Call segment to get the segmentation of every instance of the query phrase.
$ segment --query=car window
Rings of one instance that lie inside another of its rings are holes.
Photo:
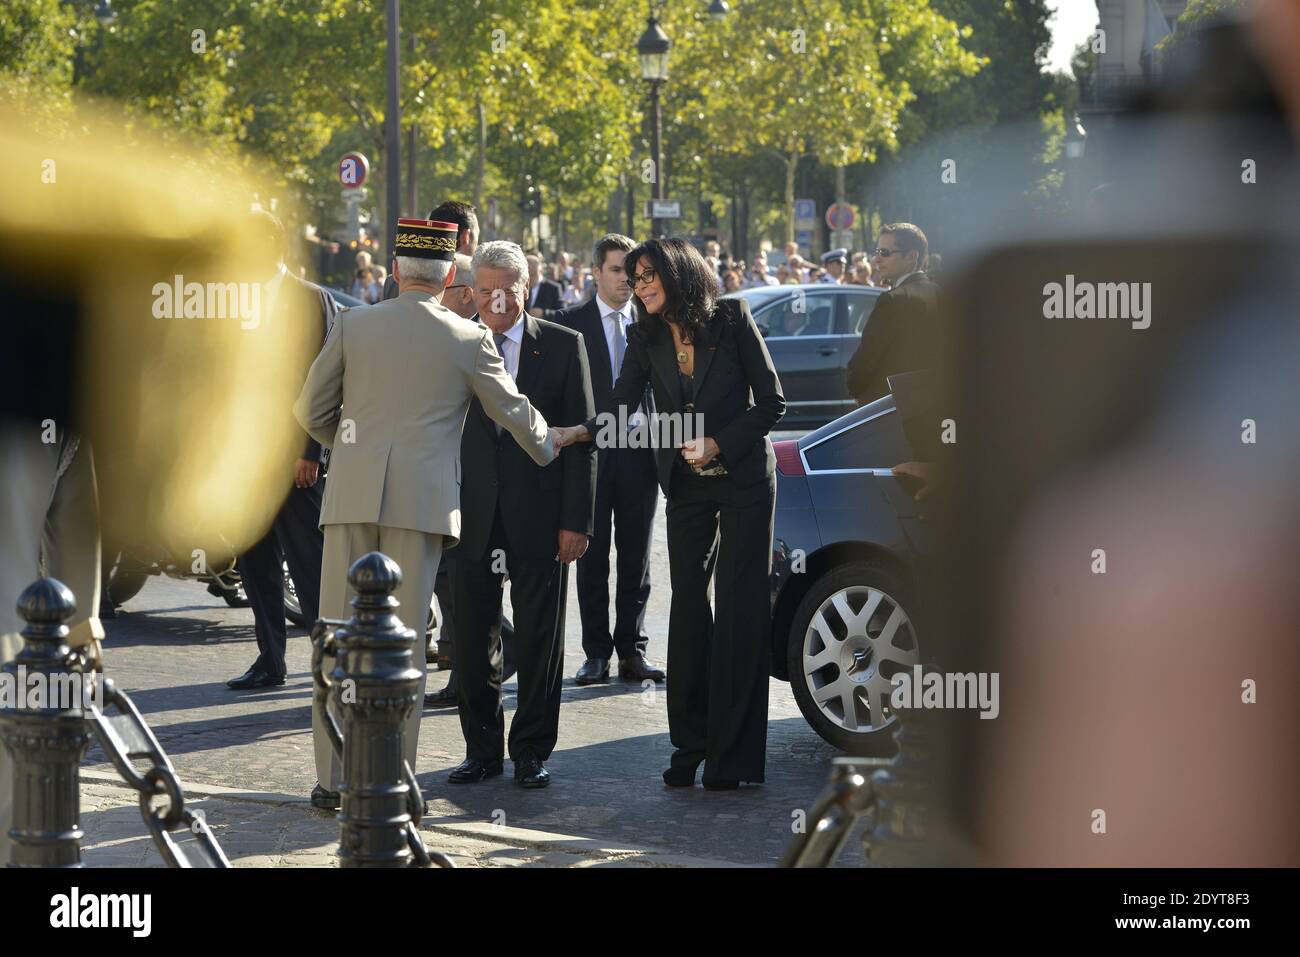
[[[801,289],[793,295],[764,309],[761,314],[763,318],[756,317],[756,322],[767,329],[767,338],[775,338],[832,334],[835,312],[835,296],[831,294],[805,293]]]
[[[804,454],[809,468],[816,471],[839,469],[886,468],[911,460],[910,448],[906,440],[899,415],[893,410],[869,420],[805,450]]]
[[[860,293],[847,295],[847,319],[846,328],[836,330],[842,334],[861,334],[866,321],[879,299],[879,295]]]

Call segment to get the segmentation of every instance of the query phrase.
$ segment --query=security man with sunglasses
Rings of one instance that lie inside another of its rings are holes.
[[[884,225],[871,259],[875,278],[890,285],[890,290],[879,298],[864,327],[860,344],[848,365],[848,388],[860,406],[890,393],[886,380],[889,375],[936,367],[948,344],[941,323],[938,305],[939,288],[924,272],[928,255],[928,242],[923,230],[909,222]]]

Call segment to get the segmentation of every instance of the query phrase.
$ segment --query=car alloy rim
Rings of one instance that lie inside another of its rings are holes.
[[[300,606],[295,586],[288,568],[287,561],[282,564],[282,573],[286,600],[286,604],[295,612],[300,613]]]
[[[863,733],[883,728],[894,720],[888,704],[893,675],[920,662],[912,623],[901,604],[880,589],[855,584],[838,590],[826,598],[814,613],[803,640],[802,657],[804,677],[814,702],[825,717],[847,732]]]

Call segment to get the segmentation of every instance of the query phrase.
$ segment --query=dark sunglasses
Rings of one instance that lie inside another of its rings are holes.
[[[900,254],[904,252],[904,250],[898,249],[892,249],[877,247],[873,252],[873,256],[886,259],[896,254]]]

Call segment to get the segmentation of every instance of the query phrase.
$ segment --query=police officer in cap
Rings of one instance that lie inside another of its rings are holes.
[[[818,281],[828,283],[839,283],[843,282],[848,256],[848,250],[844,248],[838,248],[824,253],[820,258],[820,262],[825,272]]]

